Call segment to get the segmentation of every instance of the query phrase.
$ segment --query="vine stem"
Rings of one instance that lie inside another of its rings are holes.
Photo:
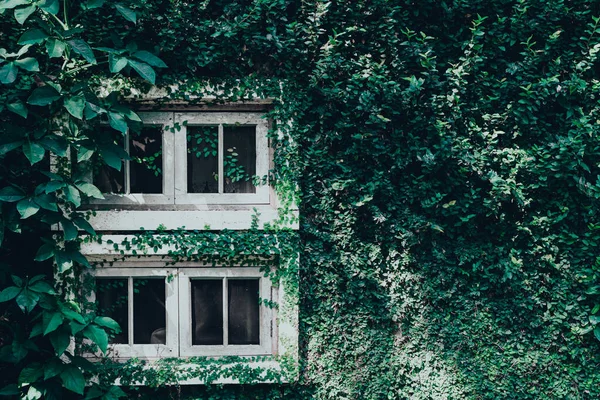
[[[64,30],[68,30],[68,21],[67,4],[67,0],[63,0],[63,10],[64,22],[64,26],[67,28]]]

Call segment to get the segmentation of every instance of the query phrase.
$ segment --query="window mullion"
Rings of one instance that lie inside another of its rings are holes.
[[[224,277],[223,282],[223,302],[222,300],[223,306],[223,342],[224,346],[228,346],[228,318],[229,320],[228,311],[228,284],[227,279],[228,278]]]
[[[224,191],[224,166],[223,162],[224,160],[223,145],[223,141],[224,131],[223,124],[219,124],[218,129],[218,193],[223,195]]]
[[[132,345],[134,336],[133,332],[134,328],[134,303],[133,299],[134,293],[133,277],[129,276],[128,279],[128,344]]]
[[[128,160],[124,160],[124,177],[125,191],[124,189],[125,194],[130,194],[131,191],[130,186],[130,161]],[[124,134],[125,146],[125,150],[127,154],[130,154],[130,138],[129,129],[125,135]]]

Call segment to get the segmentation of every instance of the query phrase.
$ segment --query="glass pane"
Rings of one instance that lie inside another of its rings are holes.
[[[130,193],[162,193],[162,127],[145,127],[137,134],[132,132],[129,145],[129,152],[132,159],[130,162]]]
[[[228,326],[229,340],[229,344],[259,344],[259,279],[251,280],[228,280],[228,308],[229,322]]]
[[[112,318],[121,326],[121,333],[109,335],[109,343],[115,343],[128,344],[128,282],[127,278],[97,278],[96,283],[96,299],[98,307],[98,315]]]
[[[218,126],[202,126],[188,127],[187,140],[187,193],[218,193]]]
[[[256,193],[256,188],[252,182],[253,177],[256,173],[256,128],[253,126],[226,126],[224,129],[224,154],[223,158],[224,176],[224,193]]]
[[[99,155],[105,152],[113,157],[119,156],[117,151],[121,150],[124,154],[124,139],[122,134],[110,128],[102,128],[102,132],[98,137],[98,145],[100,149],[92,158],[94,166],[93,177],[93,182],[99,189],[102,193],[113,194],[121,194],[125,193],[125,174],[124,163],[122,160],[120,172],[117,170],[105,164],[101,165],[98,159]]]
[[[164,278],[157,279],[144,278],[133,280],[134,288],[134,344],[166,344],[166,311],[165,307],[166,289]]]
[[[220,280],[191,280],[192,298],[192,345],[223,345],[223,309],[222,298],[223,294],[222,289],[223,282]]]

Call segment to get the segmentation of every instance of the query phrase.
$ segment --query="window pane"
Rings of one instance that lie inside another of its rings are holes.
[[[224,177],[224,193],[256,193],[256,188],[252,182],[253,177],[256,173],[256,128],[245,126],[226,126],[224,129],[224,153],[223,157]]]
[[[104,164],[101,165],[99,158],[98,160],[99,155],[105,152],[114,156],[120,156],[117,151],[124,153],[124,139],[122,134],[110,128],[101,128],[101,132],[97,139],[99,148],[99,154],[94,154],[92,159],[94,165],[93,178],[93,182],[99,189],[102,193],[113,194],[121,194],[125,193],[125,172],[124,163],[122,160],[120,171]]]
[[[195,127],[188,127],[187,140],[187,193],[218,193],[218,126],[197,126]]]
[[[228,326],[229,340],[229,344],[259,344],[259,279],[251,280],[228,280],[228,308],[229,322]]]
[[[192,296],[192,345],[223,345],[223,309],[222,298],[223,294],[222,289],[223,282],[220,280],[191,280]]]
[[[162,127],[144,127],[139,134],[131,133],[129,152],[132,159],[130,162],[130,193],[162,193]]]
[[[109,340],[110,343],[117,343],[128,344],[128,282],[127,278],[97,278],[96,283],[96,299],[98,307],[98,314],[101,316],[106,316],[115,320],[121,326],[121,333],[110,335]]]
[[[134,344],[166,344],[166,311],[165,307],[166,289],[164,278],[157,279],[143,278],[143,279],[133,279],[134,289]]]

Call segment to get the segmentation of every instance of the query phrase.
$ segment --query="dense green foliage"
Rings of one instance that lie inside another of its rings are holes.
[[[60,270],[69,271],[73,262],[85,264],[76,249],[74,225],[87,229],[79,214],[71,214],[82,197],[95,195],[94,189],[76,181],[42,174],[46,152],[65,153],[67,143],[75,145],[82,160],[91,150],[100,152],[107,163],[120,155],[98,146],[89,124],[102,109],[117,131],[135,123],[135,116],[117,102],[117,96],[98,99],[93,90],[104,75],[138,75],[159,85],[183,81],[188,90],[201,90],[206,82],[223,84],[226,100],[234,100],[256,90],[276,91],[281,80],[284,94],[274,111],[298,146],[296,154],[286,142],[278,147],[278,174],[297,176],[301,194],[300,303],[301,372],[299,382],[287,385],[145,389],[130,389],[141,394],[223,399],[236,398],[365,398],[369,399],[434,398],[594,399],[600,397],[600,328],[594,329],[600,320],[600,182],[599,99],[600,3],[589,0],[418,1],[204,1],[187,4],[176,1],[137,1],[91,9],[72,4],[75,30],[67,32],[48,15],[64,7],[53,1],[44,1],[22,25],[14,21],[29,13],[24,1],[2,2],[19,5],[20,13],[3,12],[0,47],[7,49],[0,64],[2,163],[3,286],[12,286],[9,275],[51,275],[50,267],[32,260],[39,233],[61,219],[68,245],[56,248],[52,241],[38,253],[38,260],[53,259]],[[19,314],[18,305],[39,315],[45,312],[31,302],[37,277],[3,315],[3,326],[16,322],[30,330],[33,314]],[[43,316],[44,330],[67,326],[76,316],[59,298],[48,310],[64,309],[60,317]],[[56,390],[80,381],[71,367],[63,367],[45,383]],[[3,345],[18,355],[25,337],[3,333]],[[88,337],[102,334],[92,321],[86,321]],[[10,56],[21,48],[16,41],[33,44],[26,54]],[[18,370],[3,367],[3,378],[13,379]],[[29,352],[44,360],[54,357],[32,348]],[[26,30],[43,29],[49,38],[34,33],[21,37]],[[160,77],[154,77],[162,59],[168,67]],[[88,42],[99,61],[97,65],[86,47],[79,40]],[[109,70],[101,61],[100,54],[110,54]],[[57,81],[62,87],[42,86],[42,81]],[[34,346],[52,349],[40,338]],[[23,369],[23,361],[3,358]],[[14,286],[24,286],[17,276]]]

